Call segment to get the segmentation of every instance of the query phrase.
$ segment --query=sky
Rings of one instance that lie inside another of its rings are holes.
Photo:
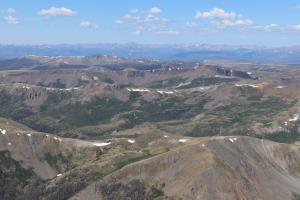
[[[166,44],[215,44],[238,45],[285,46],[300,45],[300,1],[292,0],[187,0],[0,0],[0,44],[49,44],[116,43]]]

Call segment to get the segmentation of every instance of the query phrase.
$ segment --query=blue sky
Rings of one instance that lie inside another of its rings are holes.
[[[48,44],[71,43],[126,43],[131,42],[151,44],[203,44],[253,45],[280,46],[300,45],[300,1],[290,0],[244,0],[240,1],[234,0],[84,0],[0,0],[0,44]]]

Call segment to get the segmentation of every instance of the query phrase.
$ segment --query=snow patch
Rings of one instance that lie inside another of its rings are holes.
[[[299,117],[299,114],[295,114],[293,118],[289,119],[289,122],[293,122],[298,121]]]
[[[10,146],[13,144],[10,142],[9,141],[7,145]]]
[[[238,140],[236,139],[238,138],[229,138],[229,141],[233,143]]]
[[[46,90],[49,91],[69,91],[78,90],[79,88],[78,87],[70,88],[52,88],[46,87]]]
[[[0,129],[0,131],[4,136],[7,132],[7,130],[5,129]]]
[[[57,141],[62,142],[62,139],[57,137],[53,137],[53,139]]]
[[[189,82],[185,83],[181,83],[174,88],[178,88],[182,86],[189,85],[191,83]]]
[[[150,90],[149,89],[145,89],[131,88],[126,88],[128,91],[133,92],[150,92]]]
[[[211,88],[212,87],[201,87],[198,89],[203,90],[207,90]]]
[[[189,140],[187,139],[179,139],[179,142],[181,143],[185,143]]]
[[[248,86],[254,88],[258,88],[258,86],[253,84],[235,84],[236,87],[243,87]]]
[[[135,140],[128,139],[128,141],[127,139],[128,143],[132,143],[131,144],[135,143]]]
[[[165,135],[164,134],[164,138],[169,138],[169,136]]]
[[[109,143],[93,143],[94,146],[100,147],[107,146],[111,144],[111,142],[107,142]]]
[[[33,136],[29,133],[30,134],[25,134],[29,137]]]
[[[30,89],[30,87],[28,86],[22,86],[23,89]]]
[[[62,174],[57,174],[57,178],[58,177],[62,176]]]
[[[157,92],[160,94],[174,94],[174,91],[166,91],[158,90]]]

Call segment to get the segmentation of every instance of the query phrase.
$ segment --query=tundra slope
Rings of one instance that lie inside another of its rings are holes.
[[[128,166],[87,187],[87,188],[71,199],[147,199],[152,185],[159,187],[162,192],[158,195],[157,199],[267,199],[292,199],[296,196],[300,189],[299,168],[300,161],[298,145],[287,145],[246,137],[242,137],[232,138],[228,137],[222,138],[218,137],[204,140],[191,140],[185,145],[169,152]]]
[[[29,62],[7,61],[12,64],[0,72],[0,116],[5,118],[0,119],[0,153],[1,199],[198,199],[299,199],[299,124],[299,71],[293,67],[285,66],[276,71],[270,66],[264,67],[253,64],[242,67],[238,64],[224,67],[220,64],[214,65],[205,65],[194,63],[132,60],[110,56],[80,57],[43,57],[32,56],[24,58]],[[284,143],[269,142],[266,138]]]
[[[138,199],[274,199],[296,199],[300,188],[300,147],[298,143],[292,144],[281,144],[264,140],[247,137],[178,138],[172,135],[157,134],[153,138],[153,134],[147,133],[133,140],[122,138],[106,141],[86,141],[66,139],[43,133],[35,133],[28,129],[24,130],[16,127],[16,123],[3,119],[1,127],[8,131],[0,136],[1,161],[2,182],[5,190],[1,191],[2,199]],[[5,168],[7,159],[12,164],[17,165],[17,169],[22,175],[13,171],[15,178],[10,173],[14,168]],[[13,193],[17,188],[13,181],[18,181],[18,193]],[[148,152],[146,156],[138,152]],[[103,152],[97,155],[99,151]]]

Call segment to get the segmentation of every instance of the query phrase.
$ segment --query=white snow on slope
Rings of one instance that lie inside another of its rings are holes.
[[[150,92],[150,90],[149,89],[145,89],[133,88],[126,88],[128,91],[133,92]]]
[[[111,144],[111,142],[107,142],[109,143],[93,143],[94,146],[101,147],[107,146]]]
[[[229,138],[229,141],[233,143],[238,140],[236,139],[238,138]]]
[[[128,139],[127,141],[132,144],[135,143],[135,140]]]
[[[0,131],[4,136],[7,132],[7,130],[5,129],[0,129]]]
[[[158,90],[157,92],[160,94],[174,94],[174,91],[166,91]]]
[[[185,143],[189,140],[187,139],[179,139],[179,142],[181,143]]]
[[[299,114],[295,114],[293,118],[289,119],[289,122],[293,122],[298,121],[299,117]]]
[[[235,84],[236,87],[241,87],[248,86],[254,88],[258,88],[258,86],[253,84]]]

